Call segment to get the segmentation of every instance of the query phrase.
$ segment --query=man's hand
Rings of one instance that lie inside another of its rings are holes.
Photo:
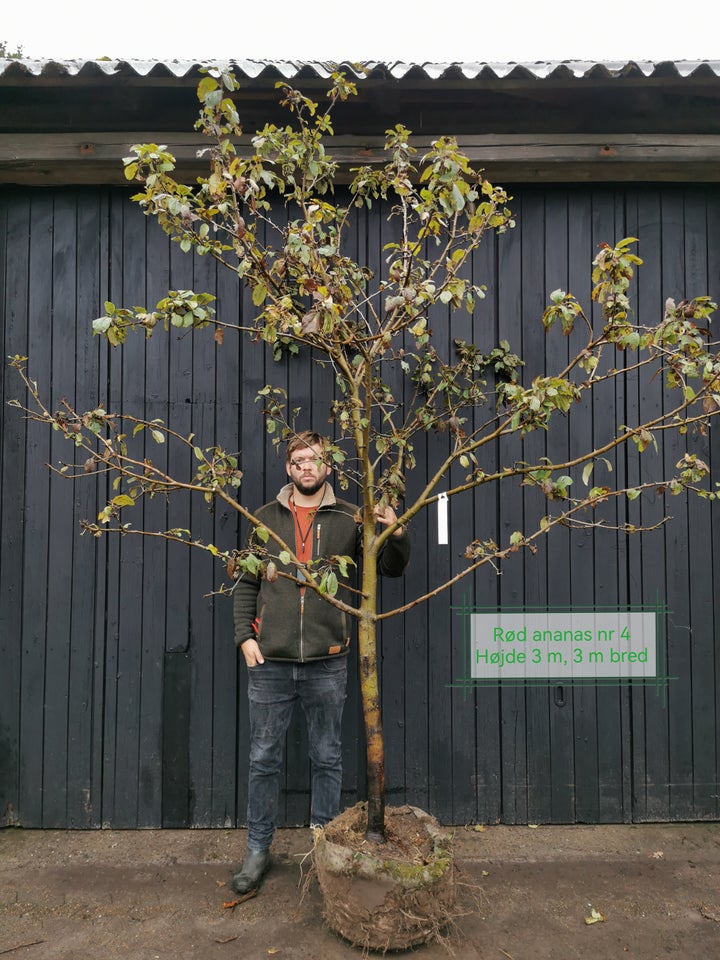
[[[388,526],[397,521],[397,516],[392,506],[388,505],[383,506],[377,505],[374,508],[375,519],[384,526]],[[393,533],[394,536],[400,536],[403,532],[403,527],[399,526]]]
[[[264,663],[264,659],[261,652],[258,644],[255,638],[250,638],[241,644],[240,648],[243,654],[248,667],[252,667]]]

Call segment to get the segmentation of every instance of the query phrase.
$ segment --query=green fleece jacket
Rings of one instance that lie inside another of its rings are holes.
[[[280,576],[272,582],[244,573],[236,584],[234,592],[235,644],[239,646],[248,639],[256,636],[264,659],[300,662],[347,654],[350,642],[350,618],[309,588],[302,589],[293,581]],[[336,498],[328,484],[324,500],[314,516],[312,533],[313,557],[348,556],[359,563],[361,548],[361,528],[357,521],[357,506]],[[291,484],[286,484],[275,500],[259,509],[255,514],[266,527],[276,532],[292,550],[295,544],[295,519],[290,506]],[[378,573],[387,576],[401,576],[407,566],[410,550],[409,536],[405,533],[386,539],[378,558]],[[336,598],[355,605],[357,598],[343,584],[356,585],[355,567],[349,566],[350,579],[341,581]],[[276,558],[280,550],[271,538],[263,548]],[[278,560],[278,570],[284,569]]]

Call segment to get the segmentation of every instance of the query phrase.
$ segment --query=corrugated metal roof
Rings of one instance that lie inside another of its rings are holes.
[[[720,77],[720,61],[610,61],[600,62],[567,60],[569,61],[505,63],[458,62],[448,63],[420,63],[365,61],[357,63],[342,63],[342,68],[360,78],[369,77],[402,79],[409,74],[424,75],[431,80],[455,77],[469,79],[501,80],[506,79],[562,79],[665,78]],[[98,73],[107,76],[171,76],[182,78],[195,73],[198,67],[212,66],[231,67],[238,76],[254,79],[265,73],[287,79],[301,75],[314,75],[322,79],[328,78],[337,65],[332,62],[251,60],[214,61],[83,60],[66,60],[0,59],[0,76],[21,75],[39,77],[77,76]]]

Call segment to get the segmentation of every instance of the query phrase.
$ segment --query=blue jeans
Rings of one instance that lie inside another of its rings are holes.
[[[335,658],[301,663],[268,661],[248,669],[249,718],[251,734],[248,801],[248,849],[255,852],[268,849],[273,838],[277,817],[285,735],[289,725],[295,701],[299,699],[306,717],[311,767],[311,824],[325,824],[338,815],[342,780],[341,725],[347,682],[347,655]]]

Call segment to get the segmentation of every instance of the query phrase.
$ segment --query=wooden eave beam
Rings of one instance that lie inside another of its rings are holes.
[[[720,135],[621,134],[485,134],[459,136],[458,141],[473,163],[486,169],[489,178],[501,182],[536,180],[549,182],[628,181],[720,181]],[[122,158],[130,155],[133,143],[161,142],[176,156],[178,177],[188,179],[207,174],[207,160],[198,157],[198,151],[208,147],[207,139],[196,133],[168,133],[120,132],[106,133],[0,134],[0,184],[34,185],[125,184]],[[351,168],[362,165],[377,166],[386,162],[383,136],[338,136],[328,143],[328,150],[341,167],[340,181],[349,181]],[[429,148],[432,136],[412,137],[418,158]],[[240,138],[236,146],[241,155],[251,152],[250,137]]]

